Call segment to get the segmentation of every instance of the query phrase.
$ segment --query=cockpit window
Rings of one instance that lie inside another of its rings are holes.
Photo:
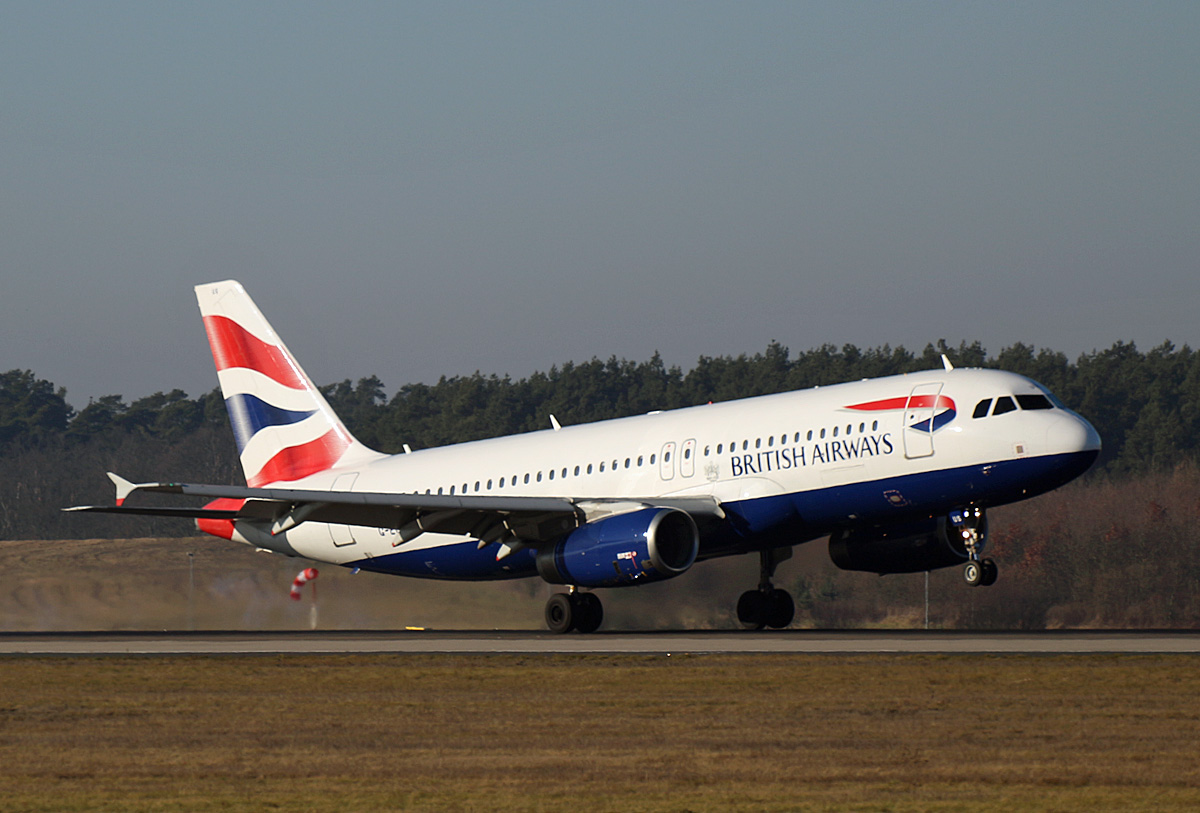
[[[1007,396],[1003,396],[996,399],[995,407],[992,414],[994,415],[1000,415],[1017,409],[1016,405],[1011,397]]]
[[[973,418],[981,418],[986,416],[993,400],[989,398],[979,402],[974,409]]]
[[[1045,395],[1039,394],[1026,394],[1024,395],[1017,395],[1016,399],[1022,410],[1037,410],[1052,409],[1053,405]]]

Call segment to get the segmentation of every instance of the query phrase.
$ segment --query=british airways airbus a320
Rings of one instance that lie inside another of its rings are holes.
[[[1085,472],[1098,455],[1101,440],[1092,426],[1032,379],[992,369],[940,369],[617,419],[535,432],[389,456],[366,448],[349,433],[239,283],[227,280],[195,287],[248,486],[129,482],[114,474],[116,506],[83,506],[71,510],[192,517],[203,532],[284,554],[383,573],[454,581],[536,577],[567,587],[546,602],[545,621],[555,632],[592,632],[602,624],[602,602],[588,589],[631,586],[678,577],[699,560],[747,553],[760,556],[760,582],[737,602],[738,619],[748,628],[786,627],[795,614],[790,594],[771,585],[775,569],[798,544],[829,535],[830,557],[839,568],[891,575],[960,565],[967,585],[989,585],[998,577],[995,563],[982,555],[987,535],[986,509],[1048,492]],[[211,497],[204,508],[128,505],[136,491]]]

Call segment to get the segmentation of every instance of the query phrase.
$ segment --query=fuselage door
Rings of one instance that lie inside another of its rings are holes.
[[[668,481],[673,479],[675,471],[675,459],[676,444],[673,440],[664,444],[661,450],[660,461],[660,476],[662,480]]]
[[[695,439],[687,439],[683,444],[681,449],[680,470],[681,476],[686,478],[694,476],[695,468],[696,443]]]
[[[340,524],[327,524],[332,542],[335,547],[342,547],[355,544],[356,540],[351,526]],[[352,491],[359,473],[349,473],[340,475],[336,478],[332,486],[331,491]]]
[[[934,452],[933,440],[934,418],[938,406],[939,396],[944,385],[940,381],[916,385],[908,397],[904,414],[904,445],[906,458],[912,459],[932,456]]]

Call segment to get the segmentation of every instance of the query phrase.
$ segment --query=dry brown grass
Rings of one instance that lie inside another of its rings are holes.
[[[977,811],[1120,809],[1191,810],[1200,805],[1200,672],[1194,657],[735,656],[657,657],[382,656],[300,657],[12,658],[0,662],[0,803],[4,810],[561,810],[936,810]]]

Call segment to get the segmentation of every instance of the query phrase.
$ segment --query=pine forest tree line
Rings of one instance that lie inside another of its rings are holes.
[[[665,365],[658,353],[643,363],[614,358],[559,365],[522,379],[484,374],[440,378],[435,384],[404,384],[389,399],[383,381],[374,376],[321,387],[332,406],[363,443],[386,452],[399,452],[405,443],[416,449],[547,428],[552,413],[565,425],[939,367],[944,352],[957,367],[998,367],[1035,378],[1094,424],[1104,440],[1104,451],[1089,477],[1126,478],[1165,471],[1196,460],[1200,436],[1200,354],[1167,342],[1145,352],[1125,341],[1070,361],[1063,353],[1017,343],[990,357],[980,343],[928,344],[920,354],[889,345],[867,349],[828,345],[795,354],[775,341],[759,354],[700,358],[690,370]],[[0,539],[175,535],[193,533],[188,524],[158,519],[79,518],[59,513],[60,506],[111,500],[111,487],[102,472],[113,469],[134,480],[169,479],[204,482],[240,482],[241,476],[221,394],[216,389],[193,399],[179,389],[126,402],[120,394],[97,398],[77,411],[68,403],[66,390],[19,368],[0,375]]]

